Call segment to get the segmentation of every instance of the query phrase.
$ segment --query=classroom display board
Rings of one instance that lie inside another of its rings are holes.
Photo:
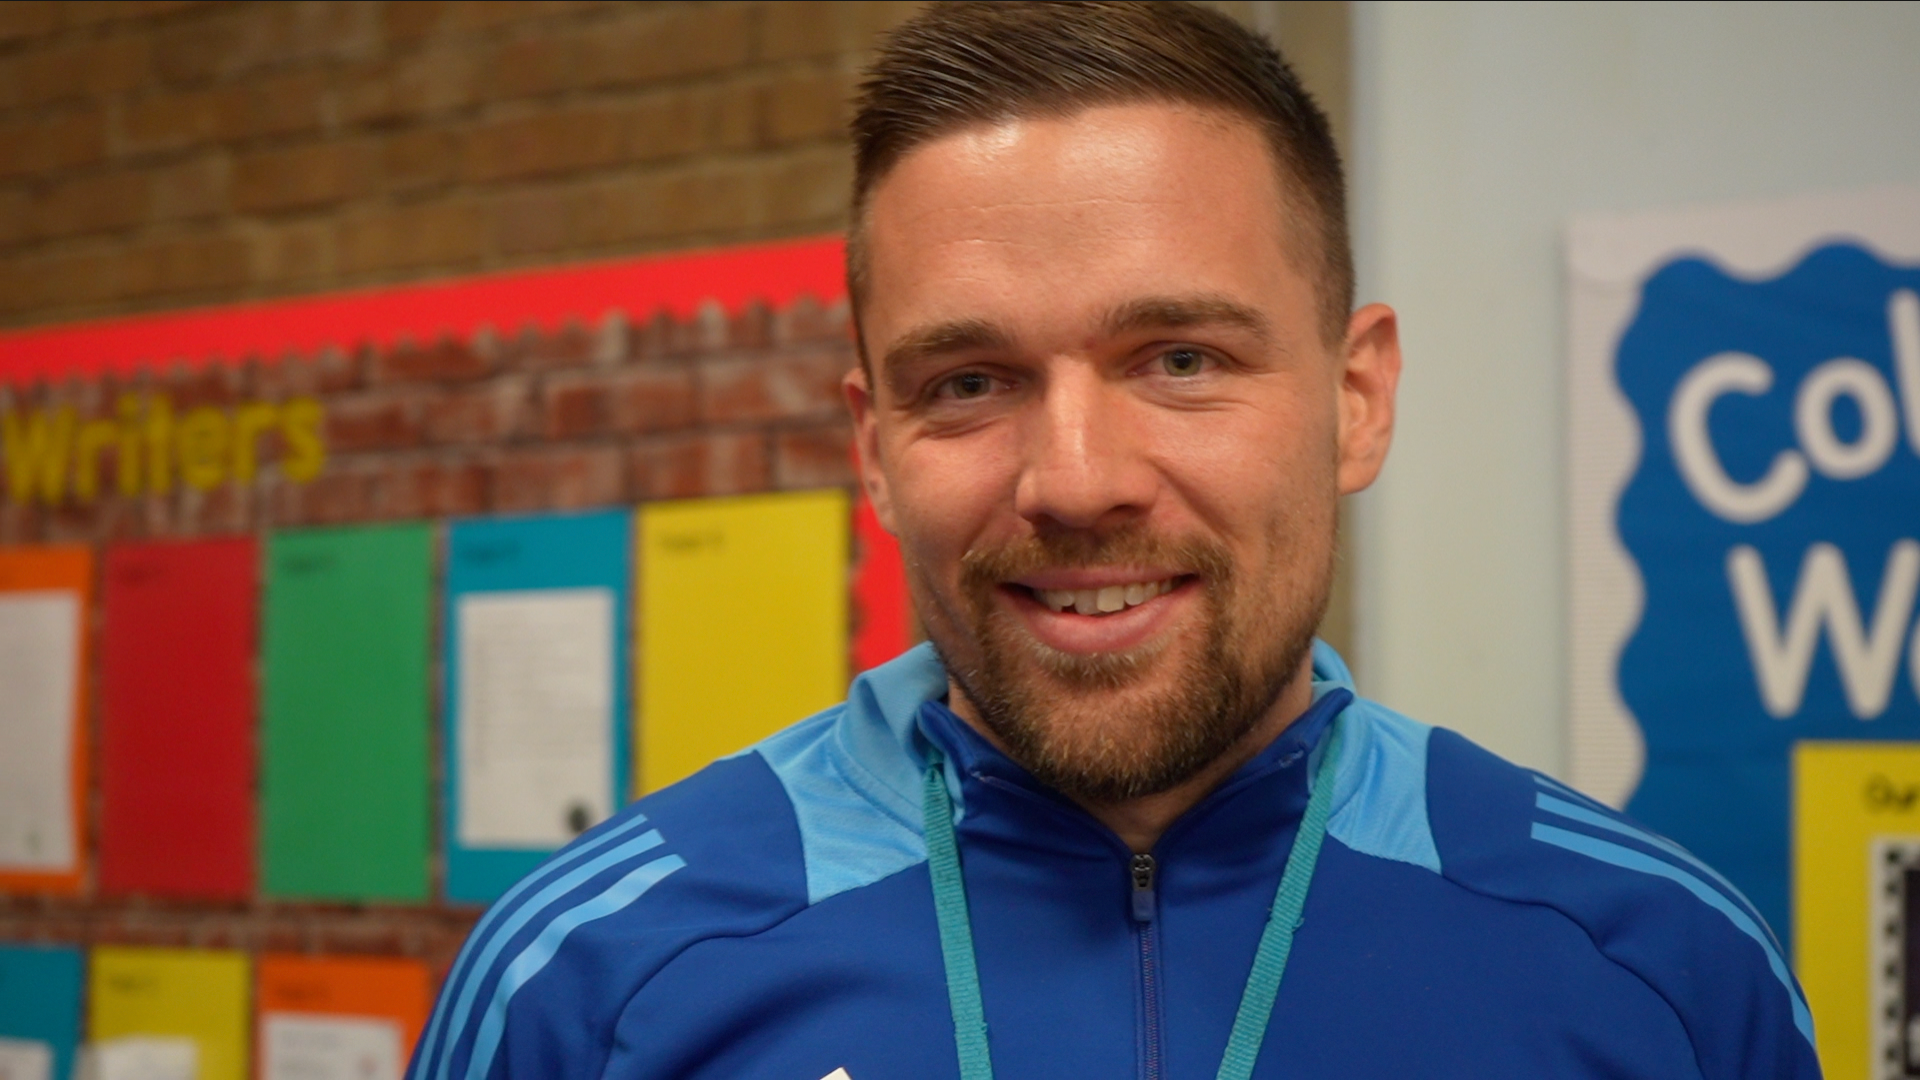
[[[400,1080],[431,1006],[432,980],[427,966],[416,961],[389,958],[288,956],[268,954],[259,961],[257,977],[259,1080]]]
[[[88,743],[86,722],[87,620],[93,588],[92,553],[84,547],[0,548],[0,688],[0,793],[0,890],[77,893],[82,885]]]
[[[183,1049],[197,1080],[245,1080],[249,1074],[250,961],[243,953],[221,950],[103,947],[92,950],[88,986],[88,1033],[98,1055],[127,1062],[117,1068],[96,1067],[96,1071],[138,1076],[137,1062],[152,1062],[152,1072],[177,1070]]]
[[[38,945],[0,945],[0,1076],[10,1080],[64,1080],[71,1075],[80,1035],[83,974],[82,951],[69,947]]]
[[[445,732],[447,792],[447,895],[453,900],[484,901],[497,897],[548,854],[619,808],[630,788],[631,664],[625,643],[631,639],[633,514],[624,510],[587,514],[458,521],[448,530],[445,599]]]
[[[641,510],[639,548],[642,605],[639,635],[642,721],[638,769],[642,792],[656,790],[843,698],[846,687],[848,500],[845,492],[836,490],[741,498],[652,503]]]
[[[279,532],[268,539],[263,630],[262,862],[264,891],[271,896],[306,899],[419,901],[427,898],[430,836],[429,711],[434,531],[422,524]]]
[[[0,935],[0,1041],[0,1080],[399,1079],[441,978],[480,911],[544,858],[625,805],[844,697],[849,677],[908,648],[914,633],[899,550],[857,493],[839,381],[853,364],[840,238],[818,237],[734,249],[640,258],[0,333]]]
[[[103,570],[103,592],[99,886],[102,894],[243,900],[253,891],[256,690],[254,675],[259,565],[258,545],[250,536],[196,541],[117,544],[108,549]]]
[[[1883,191],[1580,221],[1571,231],[1570,512],[1572,780],[1679,842],[1726,875],[1790,946],[1813,1013],[1823,1065],[1831,1076],[1920,1074],[1920,933],[1906,934],[1907,872],[1920,873],[1920,828],[1913,811],[1920,778],[1920,638],[1913,633],[1920,578],[1920,201],[1920,191]]]

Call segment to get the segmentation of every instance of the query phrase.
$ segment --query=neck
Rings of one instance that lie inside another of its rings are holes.
[[[1075,802],[1112,831],[1135,853],[1148,853],[1168,828],[1266,747],[1307,710],[1312,702],[1311,655],[1307,656],[1295,677],[1249,731],[1194,776],[1164,791],[1128,800],[1105,803],[1076,798]],[[1008,751],[1000,739],[983,723],[957,683],[949,683],[949,700],[958,716],[1003,754]]]

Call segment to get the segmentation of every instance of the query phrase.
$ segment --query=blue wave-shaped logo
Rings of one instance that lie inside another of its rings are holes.
[[[1644,730],[1647,766],[1627,810],[1687,846],[1738,884],[1777,929],[1788,930],[1790,744],[1800,739],[1920,739],[1920,645],[1913,631],[1920,580],[1920,267],[1895,267],[1855,244],[1820,246],[1779,277],[1748,282],[1696,257],[1672,261],[1647,279],[1637,313],[1618,348],[1616,375],[1644,433],[1644,453],[1617,506],[1617,532],[1645,582],[1644,614],[1620,656],[1620,694]]]

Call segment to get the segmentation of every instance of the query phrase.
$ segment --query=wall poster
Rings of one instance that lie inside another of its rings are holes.
[[[1878,191],[1576,221],[1570,233],[1570,779],[1675,840],[1724,874],[1788,943],[1805,988],[1830,1076],[1920,1075],[1920,1000],[1920,933],[1920,637],[1913,633],[1920,582],[1920,191]],[[1916,918],[1908,937],[1904,896],[1911,880]]]

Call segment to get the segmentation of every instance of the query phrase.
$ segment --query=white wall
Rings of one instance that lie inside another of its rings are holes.
[[[1564,314],[1563,228],[1573,213],[1640,209],[1892,183],[1920,184],[1920,4],[1752,4],[1444,3],[1383,0],[1356,4],[1354,28],[1354,210],[1362,300],[1384,300],[1399,309],[1407,361],[1396,442],[1384,477],[1357,505],[1359,661],[1364,692],[1416,717],[1457,729],[1509,758],[1564,774]]]

